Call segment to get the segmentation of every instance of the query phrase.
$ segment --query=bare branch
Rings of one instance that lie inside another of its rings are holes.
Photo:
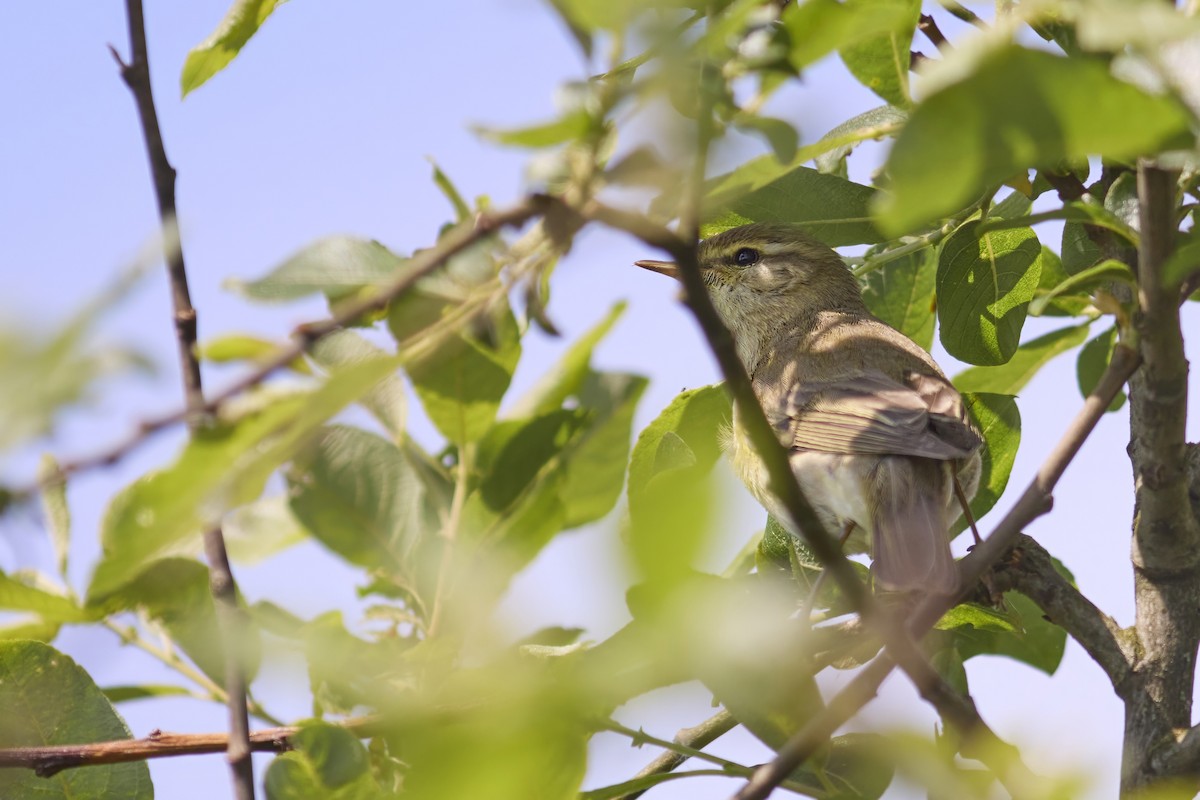
[[[253,800],[255,794],[248,717],[247,684],[241,643],[246,640],[247,621],[237,602],[237,589],[221,529],[216,526],[203,534],[205,554],[209,565],[209,580],[224,653],[224,688],[227,694],[230,734],[227,751],[236,795],[240,800]],[[121,76],[135,99],[154,185],[161,226],[165,232],[176,226],[175,171],[167,158],[153,97],[142,4],[141,0],[125,0],[132,57],[126,64],[113,52],[121,66]],[[173,315],[189,425],[193,429],[200,424],[205,403],[199,362],[195,350],[197,338],[197,314],[191,302],[182,244],[176,236],[164,236],[164,252],[172,295]]]
[[[229,735],[221,733],[183,734],[155,730],[145,738],[110,741],[85,744],[0,749],[0,768],[32,769],[39,777],[50,777],[65,769],[189,755],[221,753],[227,750]],[[248,737],[253,751],[285,752],[291,749],[289,739],[302,729],[298,726],[281,726],[252,732]],[[379,728],[379,719],[375,717],[361,717],[344,721],[340,725],[360,737],[374,736]]]
[[[1130,677],[1136,662],[1136,634],[1124,630],[1110,617],[1098,608],[1055,569],[1049,553],[1031,537],[1020,535],[1013,547],[1012,555],[999,564],[994,574],[1002,587],[1015,589],[1034,601],[1051,622],[1061,627],[1083,647],[1109,678],[1117,695],[1123,698],[1128,696]]]
[[[945,52],[953,49],[944,35],[938,26],[936,21],[932,16],[925,14],[921,14],[918,23],[917,29],[922,32],[929,41],[940,51]]]
[[[674,742],[679,745],[696,750],[700,750],[737,726],[738,722],[727,710],[722,709],[719,713],[694,726],[679,730],[674,737]],[[674,771],[691,757],[674,749],[664,749],[663,753],[636,774],[635,779]],[[645,790],[640,790],[623,796],[620,800],[634,800],[644,794]]]

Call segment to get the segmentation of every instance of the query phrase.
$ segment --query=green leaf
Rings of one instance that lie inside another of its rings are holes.
[[[1014,629],[981,628],[970,625],[954,629],[955,645],[965,660],[978,655],[1002,655],[1025,663],[1048,674],[1054,674],[1065,650],[1066,631],[1045,619],[1044,612],[1031,600],[1018,592],[1010,591],[1004,595],[1009,610],[1007,616]]]
[[[732,410],[731,401],[722,383],[684,391],[676,397],[639,435],[630,457],[628,491],[631,508],[636,505],[642,494],[649,490],[652,479],[659,475],[682,467],[698,475],[709,471],[721,454],[720,435],[731,424]]]
[[[937,268],[937,249],[930,247],[907,256],[889,261],[867,275],[862,297],[871,313],[909,337],[926,350],[932,347],[934,332],[934,303]]]
[[[552,368],[542,375],[528,391],[512,405],[505,417],[512,418],[526,418],[560,409],[568,398],[577,395],[590,372],[590,362],[594,349],[609,332],[625,311],[627,304],[623,301],[615,304],[603,319],[575,341]]]
[[[38,482],[42,486],[41,495],[42,509],[51,543],[54,550],[57,570],[60,576],[66,577],[70,543],[71,516],[66,494],[66,480],[54,458],[47,454],[42,457],[38,469]]]
[[[905,14],[894,27],[886,33],[845,46],[840,49],[840,55],[850,73],[864,85],[890,104],[903,107],[910,105],[908,75],[910,70],[911,48],[914,33],[921,11],[920,0],[916,0],[903,5]],[[869,9],[875,13],[895,13],[896,0],[851,0],[851,4]]]
[[[973,603],[961,603],[948,611],[935,626],[938,630],[949,630],[967,625],[982,631],[1016,632],[1018,629],[1016,624],[1007,616],[994,609]]]
[[[577,109],[568,112],[561,117],[546,123],[524,128],[509,130],[500,130],[481,127],[476,129],[480,134],[497,143],[510,146],[530,148],[542,148],[582,139],[596,127],[596,121],[590,113],[583,109]]]
[[[1039,302],[1069,277],[1058,254],[1043,244],[1041,260],[1042,267],[1038,285],[1030,305],[1030,314],[1059,317],[1080,316],[1093,306],[1090,297],[1078,294],[1072,295],[1057,293],[1055,298]]]
[[[1048,363],[1057,356],[1082,344],[1087,337],[1089,322],[1064,328],[1043,335],[1020,346],[1012,358],[1004,365],[987,367],[972,367],[956,375],[953,382],[959,390],[965,392],[984,392],[1007,395],[1019,395],[1022,388]]]
[[[367,287],[378,287],[392,280],[406,262],[377,241],[345,236],[331,236],[314,242],[291,256],[263,277],[250,281],[228,279],[225,286],[251,300],[268,301],[287,301],[322,292],[333,302]]]
[[[181,95],[185,97],[227,66],[237,55],[270,15],[285,0],[235,0],[217,28],[207,39],[190,51],[184,64],[181,77]]]
[[[74,745],[132,738],[129,729],[87,673],[69,657],[42,643],[31,641],[0,641],[0,707],[6,710],[0,722],[0,747]],[[48,800],[118,797],[133,800],[152,800],[153,790],[146,762],[130,762],[59,771],[47,778],[25,769],[0,769],[0,796],[11,798],[36,798]]]
[[[883,239],[870,220],[869,204],[875,193],[874,189],[805,167],[796,167],[780,174],[777,162],[772,158],[749,162],[731,173],[714,179],[707,184],[704,203],[705,237],[731,227],[749,222],[791,222],[832,247],[864,243],[877,243]]]
[[[471,218],[472,212],[470,207],[463,198],[456,186],[437,164],[431,161],[433,165],[433,179],[435,184],[454,208],[456,221],[460,223],[464,222]]]
[[[1164,284],[1168,286],[1181,284],[1200,269],[1200,238],[1193,231],[1179,244],[1163,266],[1162,271]]]
[[[1018,407],[1013,397],[1000,394],[976,393],[964,393],[968,412],[984,440],[984,446],[981,452],[981,473],[978,490],[970,503],[973,518],[978,521],[996,504],[1006,488],[1021,440],[1021,420]],[[952,527],[952,534],[956,535],[969,527],[965,517],[960,517]]]
[[[185,688],[173,685],[157,684],[140,684],[138,685],[128,685],[103,687],[101,690],[110,703],[114,704],[161,697],[182,696],[192,696],[192,692]]]
[[[107,607],[111,609],[139,608],[166,630],[175,644],[207,675],[220,685],[225,686],[225,638],[218,622],[211,592],[208,568],[199,562],[184,558],[165,558],[154,563],[140,573],[136,579],[108,598]],[[235,643],[247,679],[252,680],[259,666],[261,646],[256,630],[246,630],[247,638]]]
[[[442,435],[459,445],[477,441],[488,430],[496,416],[502,398],[507,390],[521,353],[520,334],[516,320],[507,304],[503,303],[493,310],[489,326],[479,333],[460,331],[450,333],[428,352],[407,362],[406,369],[426,413]],[[402,342],[413,321],[409,313],[420,300],[413,296],[394,306],[388,320],[394,335]]]
[[[353,734],[340,726],[314,721],[304,723],[299,731],[288,739],[294,750],[273,760],[265,776],[264,787],[269,800],[301,800],[318,797],[333,800],[384,800],[387,796],[371,777],[368,751]]]
[[[199,359],[217,363],[226,363],[238,361],[248,361],[261,364],[269,360],[276,355],[283,345],[273,341],[246,334],[233,333],[219,336],[197,345],[196,352]],[[311,375],[311,370],[302,358],[297,358],[288,365],[289,369],[300,374]]]
[[[1075,274],[1097,263],[1103,257],[1103,252],[1088,234],[1085,226],[1082,222],[1068,221],[1064,224],[1061,249],[1062,257],[1062,266],[1066,273]]]
[[[1024,169],[1097,155],[1121,159],[1170,147],[1191,147],[1188,113],[1170,97],[1148,95],[1110,75],[1105,62],[1061,57],[1008,45],[983,54],[961,50],[942,65],[942,77],[953,78],[965,72],[964,78],[934,91],[917,106],[891,152],[886,167],[892,179],[892,193],[882,198],[878,207],[880,227],[891,235],[901,234],[963,208],[985,191]]]
[[[962,225],[943,245],[939,257],[937,278],[938,312],[941,342],[950,354],[966,362],[981,365],[995,365],[1007,362],[1017,349],[1028,305],[1032,298],[1040,275],[1041,246],[1032,230],[1028,228],[989,232],[977,237],[978,222]]]
[[[847,48],[860,42],[876,39],[904,26],[911,15],[911,3],[906,0],[895,0],[891,2],[837,2],[833,0],[809,0],[803,3],[790,3],[784,7],[781,19],[789,34],[792,42],[790,62],[797,71],[837,50]]]
[[[1035,298],[1030,305],[1029,313],[1040,316],[1050,302],[1062,295],[1087,292],[1097,287],[1106,285],[1113,282],[1122,282],[1131,287],[1136,287],[1136,278],[1128,265],[1115,259],[1108,259],[1075,273],[1069,276],[1055,287]]]
[[[1118,339],[1118,326],[1114,324],[1111,328],[1089,341],[1080,351],[1077,362],[1077,381],[1081,393],[1085,398],[1094,390],[1110,362]],[[1108,407],[1108,412],[1119,410],[1126,401],[1125,391],[1119,391]]]
[[[37,614],[40,619],[49,622],[84,622],[94,620],[95,615],[79,606],[76,601],[57,590],[53,590],[47,581],[31,573],[17,573],[11,576],[0,572],[0,610],[31,612]]]
[[[288,499],[282,494],[263,498],[235,509],[222,520],[222,528],[229,557],[235,561],[244,564],[256,564],[275,554],[304,541],[308,534],[302,527],[289,508]]]
[[[200,532],[216,524],[227,511],[258,497],[268,476],[291,456],[325,421],[361,396],[398,366],[395,357],[355,365],[336,372],[317,391],[280,398],[262,410],[232,422],[198,430],[172,466],[139,479],[115,497],[106,512],[101,533],[104,550],[88,591],[88,605],[96,604],[133,579],[150,563],[166,556],[187,552]]]
[[[869,139],[878,139],[898,133],[902,128],[908,117],[908,111],[890,105],[886,105],[863,113],[848,120],[829,131],[815,146],[832,145],[828,150],[815,156],[815,162],[818,170],[824,173],[833,173],[842,159],[846,158],[859,142]]]
[[[290,507],[297,520],[322,544],[355,565],[411,579],[418,565],[411,560],[427,531],[424,513],[425,487],[399,448],[381,437],[357,428],[337,425],[326,428],[296,455],[286,474]]]
[[[352,330],[339,330],[323,337],[314,344],[310,351],[311,358],[328,373],[352,365],[391,355]],[[398,375],[387,375],[358,401],[373,415],[396,440],[404,436],[405,428],[407,397],[403,382]]]

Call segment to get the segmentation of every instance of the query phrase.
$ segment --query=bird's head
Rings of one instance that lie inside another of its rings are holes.
[[[757,223],[730,229],[701,242],[697,251],[701,275],[718,313],[744,352],[760,352],[762,346],[785,327],[824,311],[866,312],[858,284],[837,253],[793,224]],[[671,262],[645,260],[636,262],[638,266],[676,278],[680,278],[678,266]]]

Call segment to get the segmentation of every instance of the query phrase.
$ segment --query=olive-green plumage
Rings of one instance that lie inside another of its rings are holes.
[[[867,311],[858,284],[835,252],[792,225],[754,224],[732,229],[701,242],[698,253],[702,274],[717,312],[730,330],[769,421],[791,451],[790,462],[803,491],[829,530],[849,534],[854,528],[869,534],[876,588],[887,591],[950,594],[957,589],[957,572],[948,546],[948,528],[961,513],[952,488],[955,474],[968,499],[977,491],[980,469],[980,438],[967,418],[962,399],[926,351]],[[788,518],[768,491],[766,467],[741,431],[736,408],[730,450],[735,468],[754,496],[782,523]],[[637,264],[674,277],[674,264],[645,261]]]

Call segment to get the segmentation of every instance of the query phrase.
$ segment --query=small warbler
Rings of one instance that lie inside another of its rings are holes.
[[[954,481],[968,501],[979,487],[981,438],[966,414],[962,398],[925,350],[868,312],[855,279],[834,251],[790,224],[751,224],[726,231],[699,243],[699,268],[716,310],[729,329],[767,418],[790,451],[789,462],[802,490],[828,530],[840,533],[851,548],[865,550],[867,543],[851,536],[857,529],[868,536],[876,591],[951,595],[958,587],[957,570],[949,546],[949,528],[961,512]],[[735,470],[759,502],[785,526],[790,518],[769,491],[766,467],[740,425],[736,407],[730,449]],[[643,260],[636,265],[678,279],[678,268],[671,262]]]

